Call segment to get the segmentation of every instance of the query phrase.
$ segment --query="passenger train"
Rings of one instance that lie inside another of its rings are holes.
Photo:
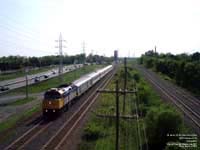
[[[43,111],[43,115],[46,116],[59,113],[67,108],[74,100],[76,98],[80,96],[84,93],[97,82],[113,69],[113,66],[111,65],[108,66],[103,68],[95,71],[86,75],[85,75],[77,80],[76,80],[69,85],[63,85],[57,88],[52,88],[45,92],[42,107]]]

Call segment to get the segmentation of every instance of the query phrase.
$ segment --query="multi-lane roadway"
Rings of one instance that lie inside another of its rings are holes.
[[[26,86],[26,78],[25,76],[23,77],[19,77],[14,79],[1,81],[0,84],[0,93],[4,93],[10,90],[18,88],[25,86]],[[55,69],[48,70],[48,71],[35,74],[29,75],[27,77],[28,85],[35,84],[35,83],[43,81],[48,79],[51,78],[55,77],[59,75],[58,70],[58,68],[53,68]],[[74,70],[83,66],[82,64],[75,64],[77,65],[72,65],[64,66],[63,69],[63,73],[66,73]]]

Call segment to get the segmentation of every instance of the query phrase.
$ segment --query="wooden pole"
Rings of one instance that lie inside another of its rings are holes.
[[[26,74],[26,99],[28,99],[28,68],[27,66],[25,70]]]
[[[119,93],[118,80],[116,82],[116,150],[119,150]]]
[[[126,56],[124,59],[124,92],[126,90],[127,82],[127,65]],[[123,115],[125,112],[125,105],[126,95],[126,91],[123,96]]]

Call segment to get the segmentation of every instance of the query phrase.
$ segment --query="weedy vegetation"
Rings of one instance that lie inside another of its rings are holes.
[[[129,62],[129,67],[127,75],[128,82],[127,87],[128,90],[132,90],[136,88],[139,91],[135,94],[127,94],[126,99],[126,108],[124,114],[122,110],[123,106],[123,96],[119,96],[119,102],[120,116],[130,116],[134,119],[126,119],[120,118],[120,123],[119,127],[120,137],[119,136],[120,145],[119,149],[124,150],[131,149],[129,150],[147,149],[151,150],[160,149],[169,149],[176,150],[177,147],[172,147],[166,146],[168,142],[177,141],[177,138],[169,139],[166,134],[173,133],[177,134],[182,133],[193,133],[192,130],[185,126],[183,119],[182,114],[179,112],[172,106],[163,102],[161,99],[153,89],[144,79],[139,73],[138,71],[133,69],[133,64]],[[101,94],[98,100],[98,105],[95,111],[91,115],[90,119],[84,128],[82,138],[82,142],[80,143],[79,150],[114,150],[115,148],[116,129],[115,128],[115,119],[116,103],[114,94]],[[115,80],[119,80],[119,84],[121,89],[123,89],[124,79],[124,70],[122,65],[117,73],[117,75],[106,88],[111,90],[115,89]],[[98,117],[99,114],[107,116],[115,116],[111,118],[105,117]]]

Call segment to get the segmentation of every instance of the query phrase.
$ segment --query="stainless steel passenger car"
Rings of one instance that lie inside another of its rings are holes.
[[[78,97],[84,93],[109,72],[113,69],[112,65],[111,65],[95,71],[86,75],[85,75],[79,79],[74,81],[71,85],[68,85],[57,88],[53,88],[44,93],[43,108],[43,114],[46,115],[53,113],[60,112],[65,108],[77,97]]]

